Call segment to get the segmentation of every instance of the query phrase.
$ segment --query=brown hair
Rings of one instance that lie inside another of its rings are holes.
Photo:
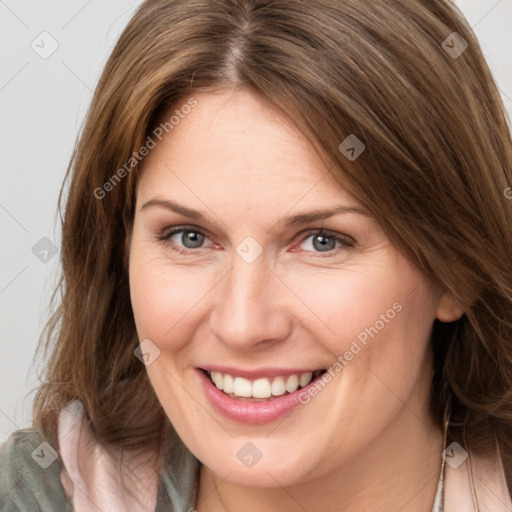
[[[502,101],[473,32],[455,6],[446,0],[307,0],[149,0],[143,3],[124,31],[106,64],[68,169],[69,189],[63,218],[61,300],[42,338],[46,357],[51,346],[45,377],[34,402],[34,426],[54,436],[56,415],[66,402],[76,397],[82,401],[98,441],[127,449],[160,447],[166,418],[141,362],[133,355],[138,343],[130,301],[126,259],[140,164],[132,161],[126,177],[112,182],[114,174],[143,146],[161,115],[195,93],[244,87],[292,119],[319,152],[334,176],[376,216],[392,242],[435,282],[449,290],[467,306],[465,314],[455,323],[434,322],[432,337],[434,368],[430,412],[440,425],[445,404],[452,400],[451,439],[487,454],[496,440],[503,457],[509,486],[512,480],[512,205],[503,192],[512,182],[512,143]],[[355,161],[348,160],[337,146],[352,133],[367,147]],[[442,43],[456,31],[469,45],[457,58]],[[110,179],[111,186],[101,199],[97,194]]]

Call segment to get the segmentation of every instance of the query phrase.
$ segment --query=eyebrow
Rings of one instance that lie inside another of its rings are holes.
[[[322,210],[316,210],[282,218],[276,223],[285,226],[294,226],[325,219],[332,217],[336,215],[353,213],[369,217],[373,216],[366,209],[356,206],[345,206],[341,205],[330,209]],[[211,224],[219,227],[219,223],[211,216],[205,212],[200,211],[188,208],[173,201],[155,198],[144,203],[141,208],[141,211],[147,208],[156,206],[165,208],[189,218]]]

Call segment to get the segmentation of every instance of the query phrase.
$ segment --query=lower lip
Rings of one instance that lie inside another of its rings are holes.
[[[250,401],[231,397],[217,388],[203,370],[196,369],[207,396],[214,408],[225,417],[236,422],[250,424],[263,424],[272,422],[280,419],[289,414],[302,403],[299,400],[299,394],[307,392],[309,387],[314,385],[321,375],[314,379],[306,386],[292,393],[273,398],[267,401]]]

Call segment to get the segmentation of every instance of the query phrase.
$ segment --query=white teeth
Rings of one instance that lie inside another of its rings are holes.
[[[297,390],[299,386],[299,377],[296,375],[292,375],[288,377],[288,378],[285,385],[285,389],[290,393],[291,393]]]
[[[307,372],[309,373],[302,374],[300,377],[299,381],[299,385],[300,387],[304,387],[312,380],[312,376],[313,376],[312,372]]]
[[[279,377],[274,378],[273,383],[272,381],[271,391],[272,395],[276,396],[280,396],[284,394],[286,392],[284,378],[279,376]]]
[[[253,382],[252,387],[252,396],[255,398],[267,398],[271,396],[271,384],[267,378],[260,378]]]
[[[223,390],[223,375],[219,372],[212,372],[211,377],[214,383],[218,389]]]
[[[232,376],[228,374],[224,374],[223,389],[225,393],[233,393],[234,389],[234,380]]]
[[[233,392],[236,396],[243,397],[252,397],[252,386],[251,381],[241,377],[237,377],[234,379]]]
[[[223,391],[227,394],[233,394],[238,397],[263,399],[273,397],[280,396],[286,393],[293,393],[298,389],[304,387],[310,383],[314,377],[312,372],[291,375],[287,377],[279,376],[270,379],[266,378],[260,378],[253,381],[240,377],[235,377],[229,374],[212,371],[210,374],[210,378],[218,389]]]

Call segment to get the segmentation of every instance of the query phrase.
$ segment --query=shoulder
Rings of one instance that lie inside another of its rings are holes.
[[[67,512],[72,510],[63,488],[60,478],[60,472],[61,466],[58,453],[48,440],[39,431],[32,429],[23,429],[13,432],[8,440],[0,446],[0,508],[1,512],[38,511],[36,510]]]

